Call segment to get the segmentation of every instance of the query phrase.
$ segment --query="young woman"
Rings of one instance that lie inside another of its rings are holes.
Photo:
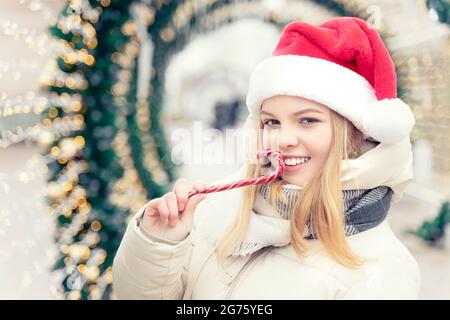
[[[412,155],[409,134],[414,124],[414,118],[408,106],[396,97],[396,82],[394,65],[377,32],[359,18],[345,17],[332,19],[318,26],[297,22],[287,25],[272,56],[257,66],[250,79],[247,103],[250,114],[245,126],[253,130],[257,142],[251,152],[275,146],[285,157],[286,168],[280,178],[267,184],[236,189],[209,195],[198,194],[188,198],[190,190],[202,191],[206,186],[200,184],[192,185],[182,178],[176,182],[173,191],[146,204],[131,221],[115,258],[113,270],[113,284],[116,297],[120,299],[414,299],[418,297],[420,274],[416,261],[391,231],[387,217],[390,204],[398,202],[405,187],[412,179]],[[234,181],[244,177],[256,177],[274,169],[272,165],[265,166],[257,163],[246,165],[241,172],[225,179]]]

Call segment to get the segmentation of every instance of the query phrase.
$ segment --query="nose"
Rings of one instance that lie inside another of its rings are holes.
[[[299,141],[298,137],[290,130],[287,128],[281,128],[279,134],[279,139],[280,151],[287,150],[298,145]]]
[[[299,143],[299,139],[293,132],[293,130],[288,129],[290,128],[284,128],[282,127],[277,130],[273,130],[270,134],[270,146],[272,149],[279,150],[282,152],[286,151],[294,147],[297,147]]]

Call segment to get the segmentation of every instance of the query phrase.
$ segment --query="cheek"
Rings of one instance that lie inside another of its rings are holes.
[[[319,138],[313,139],[312,138],[311,143],[309,143],[310,150],[315,157],[319,160],[325,161],[328,157],[331,149],[331,136],[330,134],[326,132],[320,135],[319,134]]]
[[[321,144],[320,145],[316,145],[312,147],[312,151],[311,156],[317,160],[322,163],[325,162],[329,155],[330,149],[329,145]]]

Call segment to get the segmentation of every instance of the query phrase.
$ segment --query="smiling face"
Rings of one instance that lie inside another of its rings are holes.
[[[263,147],[277,150],[283,154],[285,158],[286,168],[282,175],[282,179],[289,183],[302,186],[322,170],[328,158],[331,147],[332,136],[331,115],[330,109],[324,105],[304,98],[292,96],[275,96],[264,100],[261,110],[261,121],[263,125]],[[311,158],[304,163],[302,157]]]

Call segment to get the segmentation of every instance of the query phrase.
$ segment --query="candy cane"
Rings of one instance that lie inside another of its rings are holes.
[[[224,191],[245,186],[251,185],[255,185],[265,183],[274,180],[280,176],[283,172],[285,168],[284,160],[283,155],[279,152],[269,149],[264,150],[260,150],[257,155],[258,160],[259,159],[265,156],[271,157],[271,156],[275,157],[278,162],[278,166],[277,170],[268,176],[261,176],[257,178],[244,179],[239,181],[220,185],[208,187],[201,192],[195,191],[191,191],[188,196],[190,197],[198,193],[210,193]]]

